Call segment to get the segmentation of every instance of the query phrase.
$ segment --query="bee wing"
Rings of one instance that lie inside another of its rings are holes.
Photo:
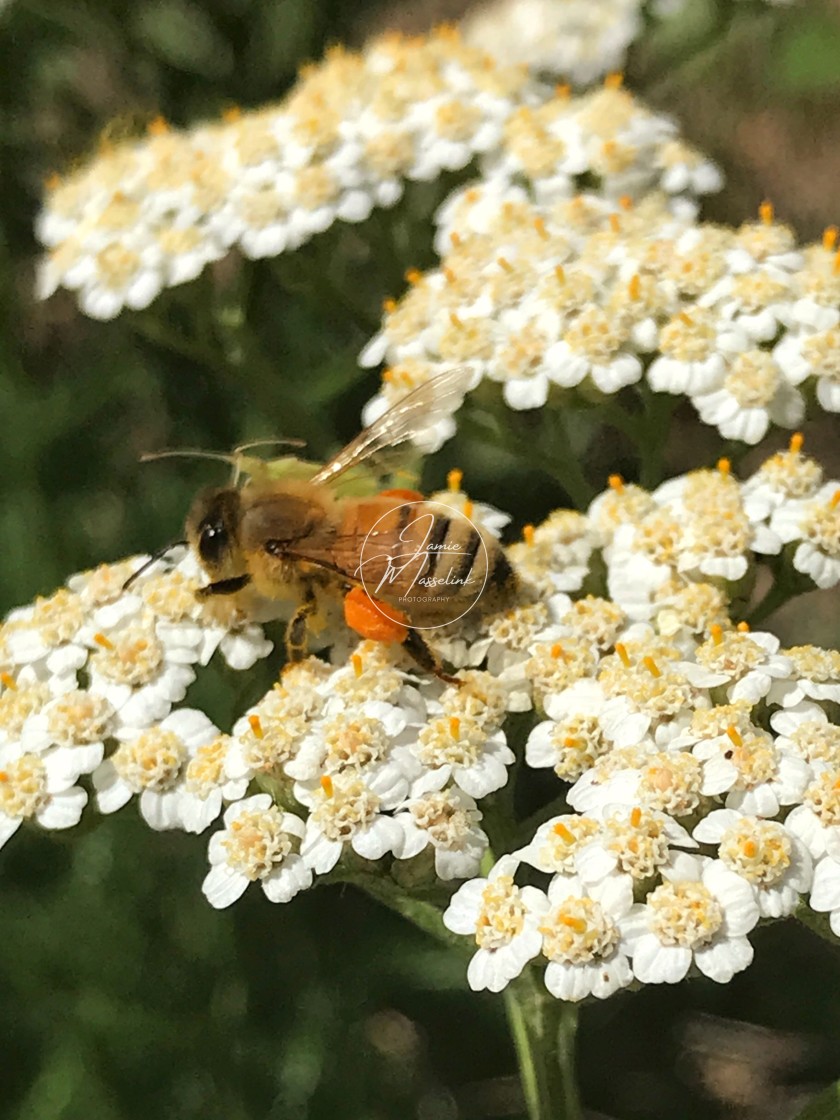
[[[452,414],[460,405],[475,375],[469,366],[459,366],[451,369],[427,381],[390,408],[356,437],[316,474],[312,481],[318,483],[329,483],[350,469],[357,466],[379,451],[400,444]]]

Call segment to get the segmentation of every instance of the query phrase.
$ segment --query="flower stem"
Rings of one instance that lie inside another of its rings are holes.
[[[575,1073],[575,1040],[578,1013],[575,1005],[556,1000],[543,987],[538,973],[531,967],[505,989],[505,1006],[519,1066],[521,1082],[529,1120],[583,1120]]]
[[[663,481],[665,449],[670,431],[670,419],[675,406],[675,398],[669,394],[654,392],[644,383],[639,389],[644,409],[644,417],[641,426],[641,438],[638,442],[637,448],[640,459],[640,484],[648,490],[653,489]]]

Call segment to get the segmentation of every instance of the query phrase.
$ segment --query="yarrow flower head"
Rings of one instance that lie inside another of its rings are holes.
[[[150,124],[146,136],[105,146],[93,160],[65,177],[52,177],[36,229],[46,251],[38,273],[38,294],[45,299],[62,286],[76,293],[82,311],[97,319],[113,319],[123,308],[146,309],[163,289],[190,281],[237,246],[248,259],[270,257],[294,250],[338,221],[358,224],[376,208],[396,205],[407,181],[429,181],[466,167],[479,154],[505,175],[539,173],[552,188],[566,191],[582,174],[593,173],[614,186],[614,193],[635,192],[662,179],[674,183],[663,144],[673,141],[676,126],[639,106],[628,93],[616,90],[593,102],[554,95],[521,66],[501,64],[448,28],[420,40],[388,35],[371,41],[360,55],[335,47],[322,63],[304,69],[297,84],[281,103],[251,111],[230,110],[221,120],[178,131],[159,119]],[[709,189],[697,176],[678,185],[679,192]]]

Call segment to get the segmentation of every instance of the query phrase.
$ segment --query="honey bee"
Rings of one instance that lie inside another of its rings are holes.
[[[199,591],[201,597],[232,594],[248,586],[267,599],[288,599],[291,586],[300,602],[286,627],[286,649],[289,660],[298,660],[305,654],[309,625],[318,608],[318,588],[334,589],[342,595],[346,624],[365,638],[400,643],[422,668],[447,681],[458,681],[445,672],[421,631],[446,625],[475,607],[483,612],[498,605],[514,590],[515,575],[498,541],[463,515],[410,489],[378,489],[382,481],[371,468],[372,456],[405,442],[455,411],[473,377],[468,367],[457,367],[429,380],[381,415],[324,466],[291,456],[270,461],[234,456],[235,473],[248,475],[246,482],[202,491],[196,498],[186,520],[186,538],[211,582]]]

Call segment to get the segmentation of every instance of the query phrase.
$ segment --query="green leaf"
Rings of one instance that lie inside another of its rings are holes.
[[[840,85],[840,22],[824,17],[811,19],[794,27],[781,39],[777,52],[776,65],[768,68],[769,75],[775,73],[778,86],[783,89],[798,93],[813,93]]]
[[[836,1082],[810,1102],[797,1116],[794,1120],[840,1120],[840,1082]]]
[[[184,0],[151,0],[136,11],[134,18],[134,31],[145,47],[173,67],[209,78],[217,78],[230,74],[233,68],[233,53],[226,39],[219,33],[206,12]]]

